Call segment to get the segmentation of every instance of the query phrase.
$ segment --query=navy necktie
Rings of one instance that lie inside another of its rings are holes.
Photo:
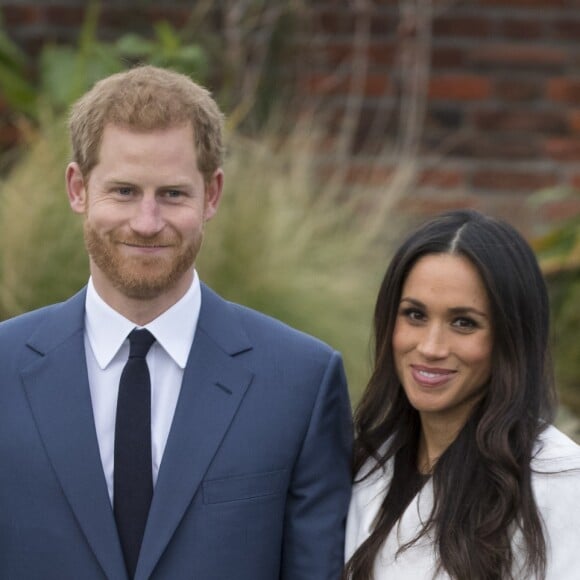
[[[131,579],[134,575],[153,493],[151,451],[151,388],[149,371],[145,357],[155,339],[147,329],[135,330],[129,334],[130,354],[121,376],[117,404],[115,431],[114,466],[114,513],[127,568]]]

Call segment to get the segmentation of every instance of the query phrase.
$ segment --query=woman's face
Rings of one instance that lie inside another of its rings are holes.
[[[423,424],[427,421],[435,421],[456,432],[463,426],[476,402],[480,399],[491,372],[492,342],[492,324],[489,301],[484,285],[476,269],[467,258],[449,254],[429,254],[419,259],[409,273],[403,287],[393,335],[393,354],[397,373],[410,404],[419,412]]]

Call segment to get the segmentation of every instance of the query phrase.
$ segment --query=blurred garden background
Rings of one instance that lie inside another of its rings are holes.
[[[69,296],[85,284],[88,272],[79,220],[69,210],[64,187],[64,170],[70,154],[65,128],[67,107],[97,79],[140,62],[171,66],[209,87],[227,115],[226,193],[218,217],[210,223],[198,269],[202,278],[224,296],[264,311],[329,342],[344,354],[354,404],[369,375],[371,319],[374,297],[394,246],[411,226],[432,213],[456,207],[472,207],[511,221],[536,248],[550,287],[553,315],[553,343],[561,407],[559,424],[580,441],[580,47],[580,8],[575,0],[171,0],[100,0],[0,0],[0,320]]]

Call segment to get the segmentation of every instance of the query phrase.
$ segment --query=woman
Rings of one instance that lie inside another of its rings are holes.
[[[356,413],[355,483],[347,527],[345,579],[358,580],[415,580],[449,578],[456,580],[542,579],[563,580],[580,578],[580,447],[551,425],[554,404],[553,385],[548,349],[549,307],[545,284],[531,248],[511,226],[473,211],[455,211],[430,220],[407,239],[394,256],[380,289],[375,310],[375,368]]]

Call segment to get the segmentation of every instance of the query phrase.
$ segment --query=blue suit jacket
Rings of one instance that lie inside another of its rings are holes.
[[[326,345],[261,314],[227,302],[204,286],[199,321],[157,482],[136,573],[136,579],[257,580],[338,580],[342,564],[344,524],[350,493],[350,408],[340,356]],[[0,577],[4,580],[127,580],[125,568],[101,464],[92,412],[84,348],[84,290],[70,300],[0,323]]]

